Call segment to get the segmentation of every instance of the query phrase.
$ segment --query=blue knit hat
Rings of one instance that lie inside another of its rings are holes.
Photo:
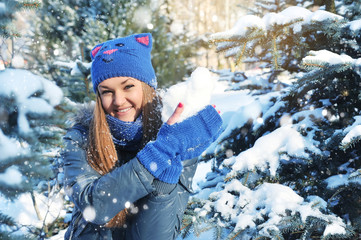
[[[91,54],[92,61],[91,74],[94,92],[96,92],[99,83],[109,78],[118,77],[132,77],[146,83],[155,89],[157,86],[157,82],[154,70],[151,61],[152,37],[150,33],[141,33],[111,40],[105,42],[97,45],[92,49]]]

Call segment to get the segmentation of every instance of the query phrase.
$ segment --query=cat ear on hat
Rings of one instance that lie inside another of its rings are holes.
[[[152,47],[152,37],[150,33],[141,33],[143,34],[138,34],[134,36],[136,41],[142,45],[148,47]]]
[[[105,43],[101,43],[101,44],[96,45],[91,51],[90,53],[91,57],[92,61],[93,60],[103,45]]]

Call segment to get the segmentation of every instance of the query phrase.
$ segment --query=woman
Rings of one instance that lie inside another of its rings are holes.
[[[63,152],[66,193],[74,204],[73,217],[64,239],[124,239],[129,240],[142,239],[163,240],[175,239],[179,232],[182,218],[191,190],[191,181],[196,169],[197,158],[219,135],[222,121],[214,107],[208,106],[193,116],[179,123],[176,123],[185,106],[180,103],[174,113],[166,123],[161,122],[159,100],[155,91],[157,82],[151,60],[152,36],[148,33],[144,33],[111,40],[95,46],[91,53],[92,61],[92,80],[94,91],[98,97],[92,114],[85,114],[68,132],[64,138],[65,147]]]

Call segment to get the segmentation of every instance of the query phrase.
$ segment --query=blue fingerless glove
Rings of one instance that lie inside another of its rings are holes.
[[[222,127],[223,121],[219,114],[215,108],[209,105],[198,113],[199,114],[192,116],[200,121],[193,121],[196,123],[192,127],[192,129],[187,129],[192,132],[192,136],[193,140],[197,142],[195,145],[184,150],[179,153],[182,161],[185,160],[194,158],[200,156],[210,145],[212,143],[218,138],[222,131]]]
[[[174,166],[175,169],[169,169],[166,175],[170,175],[171,171],[178,174],[172,179],[162,175],[162,178],[166,181],[174,182],[174,178],[178,181],[181,171],[179,173],[179,164],[174,163],[175,159],[184,160],[198,156],[208,147],[210,143],[214,141],[215,137],[219,135],[222,123],[222,120],[217,111],[212,106],[208,106],[195,115],[188,118],[179,123],[176,123],[172,125],[163,124],[158,133],[156,140],[147,144],[136,156],[146,169],[156,178],[158,178],[166,168]]]

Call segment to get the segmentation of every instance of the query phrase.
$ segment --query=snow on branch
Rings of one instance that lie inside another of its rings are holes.
[[[272,41],[275,57],[276,57],[278,50],[276,44],[276,38],[281,35],[285,34],[285,29],[292,28],[293,33],[300,33],[304,25],[308,25],[317,22],[329,21],[338,22],[342,21],[343,17],[326,11],[320,10],[313,12],[302,7],[292,6],[278,13],[268,13],[262,18],[252,15],[242,16],[236,23],[233,28],[227,31],[215,33],[210,36],[210,41],[216,44],[218,52],[223,51],[226,53],[226,57],[237,56],[236,66],[247,50],[247,45],[253,45],[250,43],[256,40]],[[277,58],[274,59],[276,66],[277,64]]]
[[[287,154],[299,158],[309,158],[309,154],[305,152],[305,148],[316,153],[320,153],[318,149],[311,142],[306,140],[299,132],[290,126],[285,126],[279,128],[272,132],[258,139],[255,143],[253,147],[239,154],[239,155],[225,160],[224,165],[233,169],[228,173],[227,178],[231,178],[236,175],[240,171],[250,171],[256,168],[263,170],[269,170],[271,175],[275,177],[280,161],[281,155]]]
[[[302,61],[302,65],[306,68],[313,69],[326,68],[330,66],[338,66],[338,67],[343,69],[344,70],[352,68],[358,65],[359,67],[361,64],[361,59],[354,59],[347,55],[343,54],[340,55],[329,51],[327,50],[321,50],[317,51],[311,51],[309,52],[309,56],[306,56]]]
[[[343,130],[343,132],[345,135],[341,142],[341,149],[345,150],[352,146],[353,145],[361,139],[361,116],[356,116],[354,117],[355,121],[352,125]]]
[[[315,221],[321,222],[321,224],[325,226],[324,235],[345,234],[347,226],[343,223],[342,219],[334,215],[325,214],[324,211],[326,209],[327,203],[319,197],[315,196],[309,196],[306,200],[300,196],[289,187],[280,184],[264,183],[253,190],[245,186],[238,180],[235,179],[226,185],[224,189],[210,194],[212,201],[208,201],[201,207],[196,210],[198,218],[210,217],[207,222],[216,222],[218,218],[226,219],[230,225],[234,227],[232,232],[240,232],[247,229],[248,234],[253,232],[253,235],[259,235],[265,237],[272,237],[272,233],[285,231],[282,226],[287,222],[295,228],[295,222],[298,222],[299,228],[305,231],[307,230],[307,226],[306,222]],[[206,212],[215,214],[208,215],[204,213]]]
[[[28,115],[31,114],[39,116],[48,116],[53,112],[54,106],[60,104],[63,96],[62,90],[52,82],[42,77],[35,75],[28,71],[20,69],[8,69],[0,73],[0,78],[7,80],[0,83],[0,97],[12,99],[18,107],[18,112],[17,121],[20,132],[25,133],[31,132],[30,125],[28,119]]]

